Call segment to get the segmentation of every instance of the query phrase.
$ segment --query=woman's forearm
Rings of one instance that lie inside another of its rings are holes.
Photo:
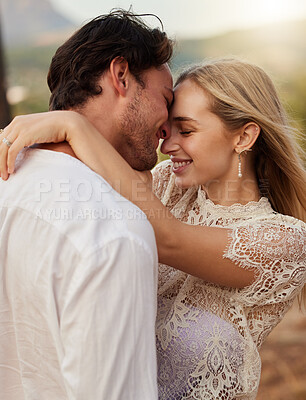
[[[25,146],[30,146],[35,143],[68,142],[79,159],[98,174],[102,176],[122,195],[138,206],[146,214],[154,229],[156,238],[160,262],[167,264],[190,274],[211,282],[237,287],[242,287],[251,282],[253,278],[253,272],[243,270],[229,261],[223,259],[223,253],[226,247],[228,234],[226,229],[187,225],[175,219],[169,211],[153,194],[146,174],[133,170],[130,166],[93,125],[88,120],[78,113],[70,111],[55,111],[46,113],[18,117],[5,129],[5,133],[13,143],[11,147],[3,146],[0,150],[0,166],[3,179],[7,179],[6,164],[13,173],[13,167],[18,153]]]
[[[147,216],[155,231],[160,262],[165,263],[171,259],[171,254],[177,251],[176,247],[179,247],[174,233],[180,222],[174,218],[170,212],[153,193],[150,184],[150,180],[145,173],[136,171],[132,168],[104,137],[93,126],[82,120],[71,125],[67,131],[67,140],[78,158],[98,174],[108,181],[112,187],[116,190],[123,196],[139,207]]]
[[[68,140],[78,158],[103,177],[118,191],[125,197],[138,206],[147,216],[153,227],[155,232],[160,262],[174,267],[183,271],[211,282],[234,287],[242,287],[252,282],[254,274],[250,271],[243,271],[229,260],[223,259],[223,254],[228,242],[228,230],[201,226],[191,226],[178,221],[153,193],[143,174],[132,169],[129,165],[102,135],[92,126],[81,129],[79,125],[72,135],[68,135]],[[84,129],[87,134],[84,138]]]

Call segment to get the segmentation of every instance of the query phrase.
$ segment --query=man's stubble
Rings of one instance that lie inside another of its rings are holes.
[[[125,112],[120,119],[120,127],[122,138],[121,146],[118,150],[119,152],[133,168],[140,171],[153,169],[157,161],[156,144],[156,127],[150,125],[154,111],[150,106],[150,102],[146,95],[142,86],[138,85],[136,93],[134,97],[129,104]]]

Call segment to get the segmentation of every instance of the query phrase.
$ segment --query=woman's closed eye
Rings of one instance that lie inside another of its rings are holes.
[[[178,132],[182,135],[187,135],[191,133],[193,131],[189,130],[191,131],[180,131]]]

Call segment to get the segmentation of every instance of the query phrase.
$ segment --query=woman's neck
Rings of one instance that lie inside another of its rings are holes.
[[[221,183],[214,181],[209,182],[207,185],[203,186],[208,198],[216,204],[225,206],[229,206],[236,203],[242,204],[246,204],[251,201],[259,201],[260,197],[261,197],[259,188],[256,179],[246,178],[238,178],[231,180],[227,180]]]

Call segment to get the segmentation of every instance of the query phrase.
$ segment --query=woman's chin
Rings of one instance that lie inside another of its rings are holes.
[[[187,189],[195,185],[192,184],[192,183],[187,180],[180,177],[176,177],[175,180],[175,182],[176,186],[182,189]]]

